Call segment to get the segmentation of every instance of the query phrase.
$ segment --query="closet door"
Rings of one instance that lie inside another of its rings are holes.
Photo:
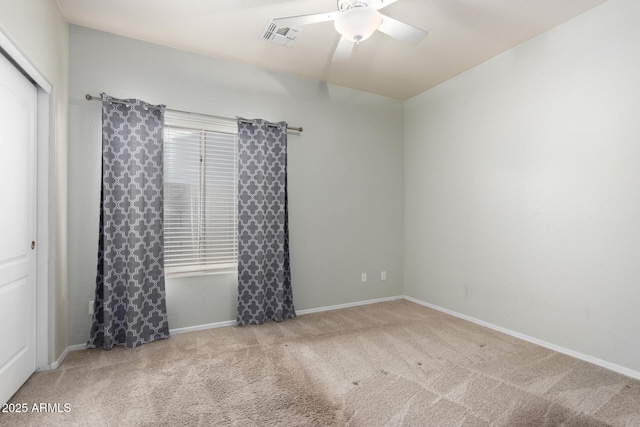
[[[36,369],[36,252],[35,248],[36,224],[36,135],[37,89],[0,53],[0,404],[5,403],[20,387]]]

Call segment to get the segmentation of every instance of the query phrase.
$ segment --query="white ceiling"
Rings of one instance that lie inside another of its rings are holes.
[[[288,48],[264,41],[259,38],[266,23],[273,18],[334,11],[338,8],[334,0],[57,0],[62,12],[70,23],[210,56],[253,65],[266,69],[340,85],[403,100],[418,94],[608,0],[400,0],[384,9],[383,13],[429,32],[429,36],[417,46],[406,45],[379,32],[360,44],[348,62],[331,63],[333,52],[340,38],[331,21],[305,26],[293,46]]]

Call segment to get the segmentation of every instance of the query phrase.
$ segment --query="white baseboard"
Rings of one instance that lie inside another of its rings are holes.
[[[405,297],[403,296],[394,296],[392,297],[388,297],[355,302],[329,306],[320,307],[302,310],[296,310],[296,315],[304,315],[319,312],[328,311],[376,303],[402,299]],[[170,331],[171,334],[185,333],[194,331],[203,330],[236,325],[236,320],[225,321],[195,326],[172,329]]]
[[[50,364],[46,365],[46,367],[40,368],[35,371],[38,372],[44,372],[57,369],[66,357],[70,350],[68,346],[67,348],[65,348],[57,359],[57,360]]]
[[[462,319],[523,340],[578,359],[597,365],[610,370],[635,379],[640,379],[640,372],[634,370],[611,362],[557,345],[546,341],[517,332],[454,311],[405,295],[404,299]]]
[[[377,299],[368,300],[336,305],[315,308],[302,310],[296,310],[296,315],[304,315],[319,312],[334,310],[382,302],[394,300],[403,299],[405,296],[395,296],[391,297],[388,297]],[[229,320],[213,323],[193,326],[173,329],[169,330],[171,334],[176,334],[216,328],[236,325],[236,320]]]
[[[230,321],[225,321],[207,324],[178,328],[174,329],[170,329],[170,334],[177,334],[190,332],[209,329],[224,327],[228,326],[232,326],[236,324],[236,320],[228,320]]]
[[[48,365],[47,369],[39,369],[38,372],[53,370],[57,369],[65,359],[69,352],[73,351],[82,350],[86,348],[86,344],[79,344],[75,345],[72,345],[65,348],[56,361]]]
[[[87,348],[86,345],[87,344],[75,344],[77,345],[72,345],[67,348],[67,350],[72,351],[83,350]]]
[[[302,310],[296,310],[296,315],[303,315],[320,312],[347,308],[377,303],[391,301],[406,298],[401,295],[399,296],[385,297],[383,298],[367,300],[350,303],[341,304],[329,306],[308,309]]]

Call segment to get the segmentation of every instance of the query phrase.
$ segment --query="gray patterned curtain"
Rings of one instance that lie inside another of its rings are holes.
[[[126,99],[128,105],[112,102],[113,98],[102,93],[102,136],[103,140],[102,181],[99,234],[99,244],[94,311],[91,330],[87,348],[103,347],[107,350],[120,343],[130,347],[169,337],[165,298],[163,255],[163,146],[164,106],[146,108],[147,104],[140,100]]]
[[[238,118],[238,304],[237,325],[260,324],[267,320],[281,321],[296,316],[293,304],[289,258],[289,245],[287,191],[287,124],[284,122],[273,125],[263,120],[247,120]]]

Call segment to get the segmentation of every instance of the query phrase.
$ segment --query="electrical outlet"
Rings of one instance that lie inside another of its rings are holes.
[[[90,301],[89,302],[89,308],[88,313],[89,315],[93,315],[94,313],[94,301],[92,300]]]
[[[382,271],[380,277],[381,281],[386,281],[387,279],[387,275],[386,271]]]
[[[367,281],[367,273],[362,273],[361,277],[361,281],[362,283],[366,283]]]

